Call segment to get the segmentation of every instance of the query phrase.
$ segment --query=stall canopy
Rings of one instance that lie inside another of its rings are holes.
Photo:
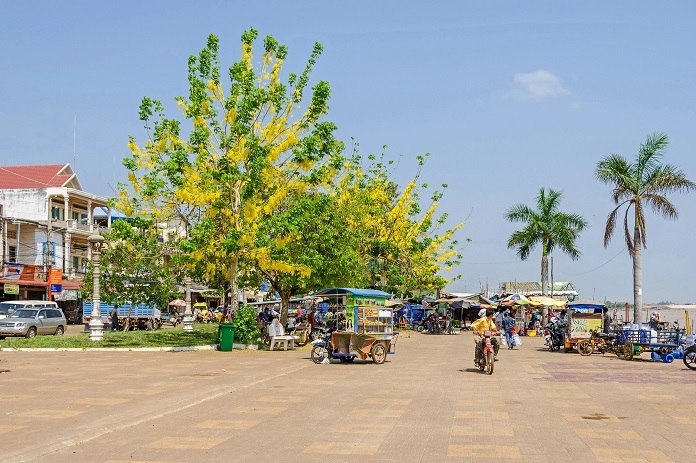
[[[348,288],[325,288],[327,289],[322,289],[310,295],[313,297],[322,296],[337,296],[342,295],[351,294],[355,296],[364,296],[391,297],[391,293],[384,292],[379,290],[368,289]]]
[[[532,301],[537,302],[544,306],[561,307],[566,305],[565,301],[556,300],[549,297],[543,296],[529,296],[529,300]]]
[[[606,305],[602,302],[589,299],[583,299],[568,303],[568,308],[575,311],[582,312],[596,313],[601,312]]]

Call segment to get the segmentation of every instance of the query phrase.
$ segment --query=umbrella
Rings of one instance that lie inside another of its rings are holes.
[[[174,299],[176,300],[172,300],[169,304],[170,306],[174,306],[181,307],[186,306],[186,302],[184,300],[178,299]]]
[[[553,299],[549,297],[543,296],[530,296],[530,300],[537,302],[544,306],[559,307],[565,306],[566,302]]]
[[[515,304],[520,305],[526,305],[530,303],[530,300],[525,297],[524,295],[520,294],[512,294],[501,301],[503,306],[511,306]]]

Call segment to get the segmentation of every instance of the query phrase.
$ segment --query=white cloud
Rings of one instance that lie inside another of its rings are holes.
[[[523,99],[537,99],[554,98],[571,93],[561,83],[560,79],[552,73],[544,70],[539,70],[529,73],[514,73],[512,88],[510,95],[516,98]]]

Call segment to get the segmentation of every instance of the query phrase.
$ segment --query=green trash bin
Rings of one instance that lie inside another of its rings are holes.
[[[220,351],[232,351],[234,336],[234,325],[230,323],[220,323],[218,331],[219,337]]]

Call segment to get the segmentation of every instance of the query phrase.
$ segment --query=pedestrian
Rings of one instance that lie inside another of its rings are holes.
[[[506,342],[508,346],[508,349],[513,349],[514,347],[513,339],[515,326],[515,319],[511,316],[510,312],[506,312],[502,321],[502,325],[506,338]]]
[[[115,304],[110,313],[111,321],[111,330],[114,331],[118,331],[119,327],[118,314],[117,307]]]
[[[611,316],[609,315],[608,308],[604,306],[603,311],[603,333],[608,334],[610,333],[611,321]]]

